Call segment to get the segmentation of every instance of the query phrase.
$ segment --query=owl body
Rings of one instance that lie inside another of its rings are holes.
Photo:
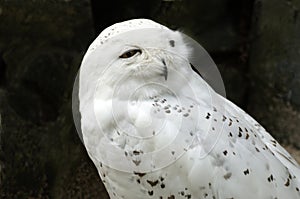
[[[83,61],[80,73],[80,82],[79,93],[81,118],[81,127],[85,146],[90,157],[97,168],[100,176],[111,198],[116,199],[150,198],[167,199],[184,198],[207,199],[242,199],[259,198],[263,199],[300,198],[299,187],[300,170],[297,163],[253,118],[229,101],[215,92],[202,78],[191,69],[188,56],[190,51],[180,34],[156,23],[145,19],[140,19],[123,22],[104,30],[90,47]],[[108,49],[112,49],[109,54],[102,53]],[[113,30],[120,32],[109,33]],[[137,29],[137,32],[129,32]]]
[[[231,104],[225,104],[228,111],[222,113],[217,111],[223,109],[217,106],[213,107],[201,108],[204,114],[201,116],[207,120],[213,120],[212,125],[208,126],[210,137],[205,139],[206,142],[213,142],[218,139],[217,144],[212,148],[206,148],[201,142],[201,131],[193,131],[199,138],[189,147],[185,153],[169,165],[160,169],[149,172],[135,172],[129,173],[116,170],[103,165],[97,167],[100,175],[108,191],[111,198],[204,198],[218,199],[229,198],[288,198],[299,198],[299,182],[297,178],[299,174],[297,163],[281,148],[278,149],[284,154],[278,153],[276,147],[280,147],[278,143],[271,137],[256,123],[252,123],[237,112],[231,110]],[[217,133],[219,121],[224,126],[223,131],[219,134]],[[195,109],[200,105],[190,101],[185,107],[189,107],[192,103]],[[287,159],[282,161],[277,157],[282,155]],[[208,154],[202,157],[203,150]],[[137,144],[135,149],[143,148]],[[176,107],[176,104],[171,104],[171,108]],[[194,118],[186,118],[190,121]],[[168,140],[168,136],[164,139]]]

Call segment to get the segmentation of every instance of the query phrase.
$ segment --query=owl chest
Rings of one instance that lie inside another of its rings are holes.
[[[119,107],[112,110],[113,118],[115,122],[115,128],[119,128],[120,130],[128,133],[133,136],[147,139],[148,138],[157,136],[159,134],[163,134],[167,135],[169,131],[174,131],[175,129],[179,129],[180,125],[190,123],[190,127],[193,128],[194,122],[198,117],[197,112],[197,106],[191,101],[186,100],[180,101],[174,97],[160,97],[156,96],[150,98],[146,100],[137,101],[117,102],[113,107]]]

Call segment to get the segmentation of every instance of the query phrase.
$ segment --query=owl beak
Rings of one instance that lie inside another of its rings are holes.
[[[164,66],[163,69],[163,75],[165,79],[166,80],[167,80],[168,74],[168,68],[167,67],[164,59],[162,59],[162,62]]]

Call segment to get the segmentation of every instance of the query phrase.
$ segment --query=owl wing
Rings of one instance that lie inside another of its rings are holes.
[[[205,142],[210,142],[213,147],[208,153],[207,157],[193,164],[199,170],[204,170],[200,165],[204,162],[208,162],[210,170],[205,169],[213,174],[208,181],[212,184],[213,194],[219,198],[282,198],[299,198],[299,167],[297,163],[283,147],[260,125],[250,116],[231,102],[220,96],[219,101],[213,102],[210,112],[211,127],[208,135],[213,139],[207,138],[200,144],[203,149]],[[202,180],[197,180],[200,184],[206,178],[198,177],[206,174],[197,171],[197,178]],[[192,156],[197,156],[196,152]],[[196,173],[192,175],[190,176],[196,176]],[[197,181],[196,177],[194,181]]]
[[[244,120],[252,126],[253,126],[261,140],[263,141],[279,160],[287,167],[293,171],[293,173],[298,174],[297,176],[300,176],[300,172],[298,163],[296,161],[279,143],[265,130],[263,126],[262,126],[252,117],[233,103],[227,100],[226,101],[229,108],[227,110],[232,113],[232,114],[244,119]]]

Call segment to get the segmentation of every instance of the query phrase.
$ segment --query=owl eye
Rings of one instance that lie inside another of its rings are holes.
[[[143,52],[139,49],[132,49],[134,50],[129,50],[124,53],[118,57],[121,58],[129,58],[133,56],[138,53],[142,54],[141,53]]]

